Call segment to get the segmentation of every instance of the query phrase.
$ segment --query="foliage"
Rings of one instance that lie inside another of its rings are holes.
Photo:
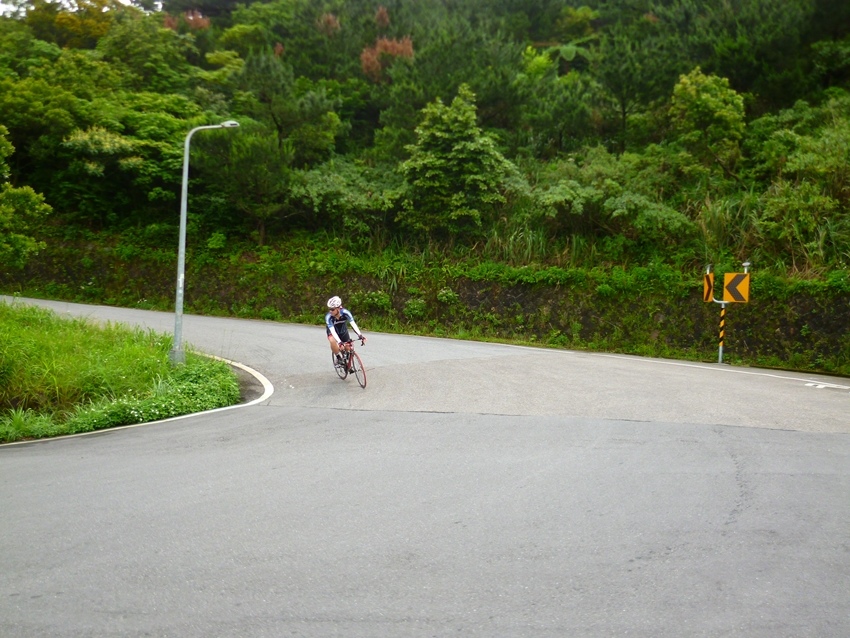
[[[11,268],[22,268],[30,257],[46,247],[45,243],[33,237],[39,221],[51,212],[51,207],[44,203],[44,198],[29,187],[14,188],[6,181],[8,177],[8,165],[5,160],[12,154],[14,149],[6,137],[7,129],[0,124],[0,262]]]
[[[222,194],[237,217],[254,221],[257,233],[257,241],[261,246],[265,242],[266,226],[269,221],[279,218],[286,207],[285,197],[292,180],[291,166],[294,154],[291,144],[281,145],[273,133],[258,127],[234,134],[232,140],[222,135],[204,145],[205,153],[199,164],[202,169],[217,176],[213,191]]]
[[[140,91],[151,91],[159,93],[171,93],[186,89],[191,81],[194,70],[187,58],[197,54],[191,36],[182,36],[170,29],[163,27],[157,16],[123,12],[110,29],[97,43],[96,51],[101,58],[121,70],[125,88]]]
[[[406,180],[407,188],[399,220],[406,226],[416,231],[423,231],[431,237],[460,236],[480,236],[482,228],[491,224],[499,205],[506,201],[504,194],[504,180],[514,169],[496,148],[494,143],[476,124],[474,95],[466,85],[462,85],[457,95],[448,107],[439,98],[423,110],[423,122],[416,129],[417,143],[408,148],[412,156],[399,167]]]
[[[244,112],[264,122],[277,133],[278,145],[289,147],[293,165],[300,168],[307,168],[328,158],[334,146],[336,136],[340,130],[341,122],[334,110],[338,102],[327,94],[325,87],[305,79],[295,80],[292,68],[271,51],[250,54],[240,74],[241,86],[248,91],[241,95],[241,105]]]
[[[673,91],[670,113],[681,142],[698,156],[703,156],[720,164],[730,174],[738,154],[738,143],[742,138],[745,124],[743,98],[730,88],[728,80],[714,76],[705,76],[698,67],[688,74],[681,76]]]
[[[101,327],[82,319],[65,320],[42,308],[0,303],[0,430],[0,442],[87,431],[154,420],[232,404],[239,400],[239,389],[235,376],[226,365],[190,353],[186,365],[172,369],[167,357],[171,339],[161,335],[111,324]]]
[[[29,187],[14,188],[7,183],[0,185],[0,262],[9,268],[22,268],[31,256],[46,247],[45,243],[34,238],[33,235],[38,222],[52,211],[44,202],[44,198]]]
[[[582,45],[572,44],[568,50],[564,47],[539,51],[531,46],[527,46],[522,58],[523,69],[515,78],[514,85],[528,107],[523,110],[515,143],[529,146],[530,151],[537,157],[550,158],[560,153],[576,150],[590,137],[594,129],[592,118],[594,105],[603,102],[602,89],[589,75],[571,70],[565,74],[561,74],[561,65],[565,60],[571,64],[578,58],[590,58],[591,52]]]
[[[300,172],[291,189],[291,205],[294,210],[300,210],[305,217],[312,220],[312,227],[331,229],[345,235],[351,241],[362,245],[377,235],[375,229],[385,227],[389,218],[396,207],[401,181],[393,171],[377,169],[339,157],[307,172]]]
[[[600,42],[600,49],[596,62],[598,80],[608,91],[616,104],[616,112],[620,150],[626,150],[629,117],[637,111],[651,106],[653,102],[669,95],[676,75],[682,65],[677,39],[660,25],[651,12],[628,22],[620,11],[616,11],[617,17],[610,29],[603,33]]]
[[[782,181],[774,184],[762,197],[762,213],[759,220],[759,226],[764,247],[768,253],[783,256],[783,261],[795,271],[821,266],[835,256],[836,246],[842,246],[850,230],[847,221],[837,216],[838,204],[833,198],[822,194],[819,188],[811,182],[796,184]]]
[[[403,245],[412,250],[454,250],[509,262],[570,266],[722,263],[751,258],[776,271],[825,275],[850,261],[848,142],[850,125],[849,9],[838,0],[737,0],[721,4],[704,0],[607,0],[574,7],[553,0],[496,2],[421,3],[403,0],[377,7],[361,0],[325,4],[302,0],[238,3],[169,1],[158,7],[145,0],[126,5],[114,0],[81,0],[65,3],[31,0],[0,18],[0,119],[16,152],[8,158],[8,181],[29,209],[51,206],[49,229],[40,216],[31,228],[61,235],[175,223],[184,137],[192,127],[236,118],[243,126],[236,133],[200,135],[192,150],[190,235],[204,242],[215,233],[261,246],[296,230],[339,233],[365,251]],[[18,216],[7,233],[37,239]]]
[[[645,265],[584,267],[518,263],[509,265],[473,254],[416,251],[400,244],[367,253],[346,245],[345,238],[302,234],[258,250],[247,243],[226,245],[216,259],[202,263],[191,257],[187,262],[187,311],[317,324],[321,319],[325,290],[339,292],[352,306],[362,327],[369,330],[529,342],[559,347],[623,352],[709,361],[716,360],[717,305],[702,302],[702,267],[686,269],[657,262]],[[775,275],[755,268],[749,303],[731,307],[725,353],[730,361],[752,365],[769,365],[850,375],[846,318],[850,308],[850,282],[846,272],[835,271],[824,277]],[[52,271],[42,268],[19,280],[23,294],[40,293],[73,300],[97,301],[109,297],[115,304],[167,309],[173,304],[173,270],[141,253],[130,266],[112,250],[89,251],[87,241],[80,241],[78,251],[59,260],[51,254]],[[740,272],[740,262],[731,261],[725,265],[714,264],[718,282],[726,272]],[[100,291],[81,290],[82,277],[96,277]],[[65,263],[78,264],[76,269],[64,268]],[[40,289],[34,287],[40,280],[48,283]]]

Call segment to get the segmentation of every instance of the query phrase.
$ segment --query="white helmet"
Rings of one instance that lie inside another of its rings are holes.
[[[339,296],[334,296],[327,300],[327,306],[329,309],[338,308],[342,306],[342,302]]]

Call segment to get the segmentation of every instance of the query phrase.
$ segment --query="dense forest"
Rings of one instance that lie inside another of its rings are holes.
[[[129,5],[113,0],[12,0],[0,22],[0,163],[4,182],[0,196],[0,251],[6,264],[20,264],[44,242],[39,235],[138,231],[154,236],[176,226],[185,136],[191,128],[236,119],[241,127],[196,134],[191,143],[190,238],[211,245],[235,242],[260,246],[293,233],[323,234],[366,251],[395,246],[475,254],[507,262],[589,266],[665,263],[689,269],[748,260],[763,271],[816,277],[847,266],[850,254],[850,4],[844,0],[489,0],[282,0],[236,3],[229,0],[136,0]]]
[[[751,263],[753,302],[730,311],[725,354],[734,362],[850,374],[850,3],[845,0],[534,0],[282,0],[236,3],[231,0],[62,0],[11,0],[0,20],[0,291],[165,310],[172,307],[184,152],[188,147],[187,311],[316,323],[328,295],[341,293],[371,330],[400,331],[709,360],[717,356],[717,306],[703,300],[702,275],[709,263],[719,276]],[[197,130],[232,120],[239,127]]]

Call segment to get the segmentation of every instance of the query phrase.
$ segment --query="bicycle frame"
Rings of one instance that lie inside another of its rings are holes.
[[[342,371],[338,371],[341,378],[345,378],[350,374],[354,374],[357,378],[359,385],[364,389],[366,385],[366,373],[362,361],[355,351],[353,341],[341,343],[340,352],[342,356],[342,362],[344,367]],[[361,339],[361,346],[364,342]]]

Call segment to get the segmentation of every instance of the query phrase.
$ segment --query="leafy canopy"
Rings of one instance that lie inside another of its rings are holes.
[[[464,83],[450,105],[446,105],[438,98],[423,109],[423,120],[416,130],[417,142],[407,147],[411,157],[401,164],[400,169],[406,180],[407,190],[399,220],[411,229],[423,231],[432,236],[473,236],[481,233],[482,229],[493,220],[498,206],[506,201],[503,191],[506,177],[516,172],[516,168],[498,151],[492,138],[481,131],[476,120],[475,94]]]
[[[44,243],[35,239],[32,235],[39,221],[51,212],[51,208],[45,203],[43,197],[27,186],[15,188],[7,182],[8,174],[8,165],[5,160],[13,153],[14,148],[6,138],[8,130],[0,124],[0,177],[2,181],[0,185],[0,264],[13,268],[23,268],[29,257],[45,247]]]

